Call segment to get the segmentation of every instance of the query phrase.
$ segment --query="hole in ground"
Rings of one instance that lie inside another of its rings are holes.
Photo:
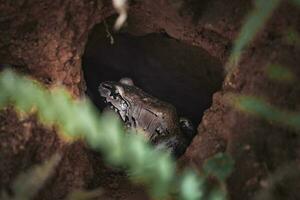
[[[104,81],[117,81],[124,77],[129,77],[133,79],[135,85],[152,95],[175,106],[179,116],[183,116],[192,120],[195,126],[200,122],[204,111],[211,106],[213,92],[220,90],[223,80],[223,68],[220,62],[212,57],[205,51],[200,48],[186,44],[171,38],[164,34],[157,34],[155,33],[142,36],[136,36],[125,33],[120,33],[113,36],[115,44],[111,44],[103,24],[98,24],[94,28],[89,38],[83,58],[83,69],[87,86],[87,94],[101,111],[105,106],[102,99],[99,94],[98,89],[99,84]]]

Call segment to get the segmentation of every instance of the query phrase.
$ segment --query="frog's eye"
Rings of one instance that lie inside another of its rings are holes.
[[[125,85],[132,86],[134,85],[133,80],[131,78],[125,77],[123,78],[121,78],[119,82]]]

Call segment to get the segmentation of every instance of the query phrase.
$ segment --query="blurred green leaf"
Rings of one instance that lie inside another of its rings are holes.
[[[66,199],[67,200],[84,200],[97,199],[101,199],[102,194],[103,196],[103,191],[100,189],[94,189],[96,190],[87,191],[81,190],[77,190],[70,193],[68,195]]]
[[[294,29],[291,28],[289,29],[285,32],[285,38],[284,38],[287,43],[287,44],[292,45],[300,45],[300,34]],[[300,3],[300,0],[299,1]]]
[[[280,1],[281,0],[255,0],[255,7],[251,12],[246,19],[245,23],[244,23],[238,36],[234,43],[234,45],[227,66],[227,71],[231,71],[233,67],[237,66],[239,62],[241,55],[243,51],[247,46],[254,38],[257,33],[261,30],[275,9],[279,5]]]
[[[212,175],[216,177],[220,180],[225,181],[227,177],[231,174],[232,170],[233,170],[234,162],[231,157],[226,154],[222,153],[219,153],[209,159],[205,162],[203,167],[204,171],[207,175]]]
[[[181,195],[181,199],[190,200],[199,200],[203,199],[204,195],[205,188],[204,184],[204,180],[199,178],[200,177],[195,176],[193,172],[189,171],[187,171],[184,175],[183,179],[180,186]]]
[[[226,198],[226,193],[223,191],[219,189],[214,189],[209,195],[207,199],[210,200],[225,200]]]
[[[285,82],[291,82],[295,80],[295,76],[294,75],[290,70],[283,66],[276,64],[271,64],[273,65],[269,65],[266,69],[266,73],[269,78],[273,80]]]
[[[132,156],[133,152],[136,152],[136,156],[134,157],[128,157],[130,165],[132,165],[132,167],[135,170],[130,173],[132,177],[141,176],[141,174],[146,174],[146,171],[144,171],[148,168],[143,167],[148,163],[146,163],[144,158],[148,157],[151,158],[152,158],[152,156],[148,154],[151,154],[150,147],[146,147],[145,149],[144,141],[145,143],[144,139],[138,136],[133,136],[137,138],[133,140],[131,140],[130,144],[127,149],[127,154]]]
[[[261,117],[269,121],[273,121],[283,125],[286,125],[296,130],[300,130],[300,114],[298,113],[291,112],[289,111],[281,110],[271,105],[264,100],[263,99],[251,96],[239,95],[234,95],[234,107],[241,111],[254,115]]]
[[[172,184],[171,184],[174,178],[175,174],[175,166],[171,160],[169,154],[164,153],[163,155],[159,156],[157,155],[156,163],[157,167],[153,174],[151,178],[155,184],[154,183],[154,187],[151,188],[153,193],[155,197],[159,198],[162,197],[164,198],[168,195],[164,194],[164,191],[170,191]],[[151,159],[154,160],[154,158]]]
[[[293,2],[299,6],[300,6],[300,0],[292,0]]]
[[[280,118],[281,113],[274,109],[268,104],[263,100],[255,97],[249,96],[236,96],[236,103],[235,105],[238,109],[248,113],[258,115],[269,120],[275,120]]]
[[[33,167],[26,172],[19,175],[15,180],[12,188],[14,196],[8,198],[9,195],[3,195],[7,197],[3,197],[0,199],[17,200],[28,200],[32,199],[45,184],[46,180],[50,178],[59,162],[61,158],[60,154],[55,154],[47,161],[40,165],[37,165]]]

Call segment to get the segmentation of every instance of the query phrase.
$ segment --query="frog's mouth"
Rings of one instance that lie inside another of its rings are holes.
[[[108,106],[115,112],[119,115],[124,122],[128,121],[127,112],[128,114],[129,104],[127,100],[122,97],[122,95],[124,92],[122,88],[117,86],[111,82],[104,82],[100,84],[98,89],[99,89],[100,94],[104,99],[105,104]]]

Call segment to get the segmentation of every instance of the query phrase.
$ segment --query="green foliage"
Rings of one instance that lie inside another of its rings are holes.
[[[40,165],[37,165],[33,167],[26,172],[19,175],[15,180],[12,187],[12,192],[14,196],[9,195],[3,191],[2,190],[1,199],[12,200],[29,200],[33,198],[38,192],[41,188],[42,189],[46,181],[53,173],[61,158],[61,156],[57,154],[54,154],[49,160],[44,163]]]
[[[237,95],[233,97],[235,98],[234,102],[234,106],[240,110],[247,113],[260,117],[261,117],[271,122],[274,122],[288,126],[296,130],[300,130],[300,115],[299,113],[295,113],[288,111],[284,111],[277,108],[269,104],[265,100],[255,97],[249,96]]]
[[[203,178],[195,176],[193,172],[191,171],[187,171],[184,176],[180,186],[181,188],[181,199],[192,200],[198,200],[203,198],[204,196],[205,187],[204,186],[204,182],[205,180]],[[200,187],[200,191],[199,189]]]
[[[276,81],[287,82],[291,82],[295,80],[295,77],[293,73],[287,68],[283,66],[276,64],[271,64],[273,65],[269,65],[266,69],[266,73],[268,77],[269,78]]]
[[[292,0],[293,2],[299,6],[300,6],[300,0]]]
[[[225,195],[226,195],[223,191],[219,190],[215,190],[209,194],[208,199],[215,200],[225,200]]]
[[[77,190],[75,191],[70,193],[67,197],[66,200],[88,200],[97,199],[95,198],[99,199],[102,196],[103,192],[101,189],[97,189],[89,191]]]
[[[254,8],[246,19],[245,23],[244,23],[240,32],[235,42],[234,43],[233,49],[230,57],[227,70],[231,71],[233,66],[234,68],[238,63],[240,59],[242,52],[253,39],[258,32],[262,29],[264,25],[280,2],[280,0],[255,0],[255,8]]]
[[[300,45],[300,36],[298,32],[294,29],[291,28],[287,30],[285,34],[285,41],[288,43],[286,44],[293,45]],[[298,1],[300,2],[300,0]],[[298,4],[300,5],[300,3]]]
[[[181,199],[201,199],[203,192],[203,178],[199,177],[192,173],[187,174],[182,177],[177,177],[175,171],[175,164],[170,155],[166,152],[155,150],[139,136],[134,134],[126,134],[120,121],[112,114],[104,114],[100,117],[93,106],[87,99],[80,101],[74,101],[63,89],[55,89],[49,92],[44,89],[39,85],[28,79],[20,76],[10,71],[4,71],[0,77],[0,108],[2,108],[10,103],[16,107],[18,111],[23,113],[36,112],[37,116],[44,124],[51,125],[55,124],[59,129],[62,136],[71,139],[81,138],[85,139],[88,145],[93,148],[102,152],[108,162],[117,166],[126,167],[131,178],[138,182],[145,184],[150,188],[151,193],[154,197],[159,199],[167,197],[170,192],[177,188],[178,184],[177,180],[182,180],[179,191]],[[219,158],[208,163],[218,161]],[[218,164],[210,164],[214,167]],[[230,159],[227,156],[223,159]]]
[[[225,181],[227,177],[231,174],[233,167],[234,163],[232,159],[227,155],[222,153],[218,153],[212,158],[206,161],[203,167],[205,173],[209,175],[212,175],[216,177],[220,180]]]

